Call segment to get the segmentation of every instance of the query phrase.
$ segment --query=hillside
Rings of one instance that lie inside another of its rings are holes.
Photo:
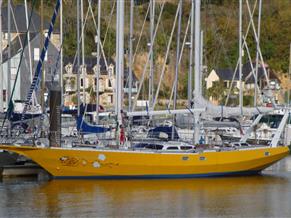
[[[213,68],[234,68],[238,57],[238,1],[234,0],[206,0],[202,2],[201,26],[204,32],[204,62],[207,66],[209,71]],[[288,70],[289,58],[289,47],[291,40],[291,29],[289,28],[291,23],[291,1],[285,0],[269,0],[263,2],[261,30],[261,48],[265,61],[279,74],[286,74]],[[158,81],[158,77],[163,63],[167,44],[173,24],[177,6],[177,0],[168,0],[165,5],[155,44],[155,63],[156,81]],[[64,23],[65,29],[64,43],[65,55],[70,56],[74,55],[76,51],[76,0],[64,0]],[[115,10],[111,18],[111,11],[115,2],[113,1],[102,1],[102,23],[101,36],[104,41],[104,49],[107,56],[114,56],[115,50]],[[146,60],[147,44],[149,40],[149,18],[147,18],[145,24],[144,31],[141,38],[134,65],[135,72],[139,78]],[[141,28],[147,11],[148,5],[147,0],[137,0],[136,3],[142,3],[135,6],[134,35],[134,50],[136,48]],[[176,35],[174,33],[170,57],[167,61],[167,68],[166,77],[164,81],[164,95],[166,96],[171,88],[174,74]],[[183,55],[179,77],[179,97],[186,97],[187,74],[189,62],[189,49],[186,47]],[[85,28],[86,36],[85,51],[86,55],[91,55],[95,50],[96,46],[94,40],[94,36],[96,32],[91,14],[89,13]],[[183,1],[182,38],[183,39],[190,11],[190,1]],[[127,47],[129,24],[129,5],[130,1],[126,1],[125,12],[126,31],[125,40],[125,46]],[[49,20],[52,13],[54,2],[49,0],[44,0],[45,10],[44,8],[45,16]],[[251,54],[254,59],[255,56],[255,44],[253,32],[251,30],[247,39]],[[249,18],[246,4],[244,4],[243,11],[244,11],[243,24],[244,34],[248,24]],[[92,0],[93,11],[95,18],[97,15],[97,0]],[[158,15],[160,11],[161,1],[157,1],[155,21],[157,21]],[[88,1],[84,1],[85,16],[88,8]],[[36,1],[36,10],[39,11],[40,1]],[[13,0],[14,4],[22,3],[22,0]],[[251,9],[256,1],[250,1],[249,0]],[[256,26],[258,12],[254,14]],[[27,2],[34,2],[31,0]]]

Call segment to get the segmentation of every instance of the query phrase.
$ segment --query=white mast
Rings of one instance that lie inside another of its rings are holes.
[[[80,41],[79,43],[80,37],[80,0],[77,0],[77,108],[78,110],[77,115],[80,116]]]
[[[202,89],[203,73],[203,48],[204,44],[203,46],[204,40],[203,42],[204,37],[204,33],[202,29],[201,33],[200,38],[201,36],[200,41],[200,77],[199,82],[200,80],[199,88],[199,92],[201,96],[202,94]]]
[[[240,107],[241,115],[243,115],[243,95],[242,78],[242,0],[239,0],[239,82],[240,90],[239,99],[239,103]]]
[[[150,109],[152,109],[153,101],[153,92],[154,86],[153,88],[154,82],[154,63],[153,52],[154,34],[154,25],[155,7],[155,0],[151,0],[150,3],[150,52],[150,67],[149,84],[149,96],[148,101],[149,99],[149,105]]]
[[[27,34],[28,48],[29,58],[29,62],[30,78],[30,82],[32,82],[33,78],[32,59],[30,42],[30,38],[29,23],[28,15],[27,0],[23,1],[25,2],[25,8],[26,24],[28,33]],[[32,103],[34,104],[35,96],[33,93]]]
[[[174,107],[174,111],[176,108],[177,99],[178,81],[179,66],[180,50],[180,38],[181,28],[182,10],[182,0],[180,0],[179,3],[179,15],[178,20],[177,37],[176,54],[175,74],[174,87],[174,101],[173,105]]]
[[[81,40],[82,52],[82,65],[81,70],[83,78],[83,105],[87,104],[86,103],[86,89],[85,85],[86,79],[86,75],[85,60],[85,56],[84,37],[85,37],[84,32],[84,24],[85,26],[84,17],[84,7],[83,0],[81,0],[81,36],[82,42]]]
[[[98,9],[97,32],[96,42],[97,44],[97,58],[96,81],[96,122],[98,125],[99,121],[99,84],[100,66],[100,41],[99,41],[101,37],[100,38],[101,29],[100,31],[101,25],[101,0],[98,0]]]
[[[174,98],[173,107],[175,111],[176,109],[177,100],[178,82],[179,64],[180,52],[180,37],[181,29],[182,11],[182,0],[180,0],[179,3],[179,15],[178,20],[177,37],[176,54],[175,74],[174,87]],[[172,133],[171,138],[172,136],[172,141],[174,138],[174,132],[175,120],[176,118],[174,114],[173,118]]]
[[[123,82],[124,60],[124,0],[119,0],[118,2],[117,0],[117,5],[116,30],[117,28],[116,37],[116,88],[116,106],[115,108],[117,116],[118,122],[120,125],[122,122],[122,116],[121,112],[122,108],[122,102]]]
[[[291,42],[290,44],[289,59],[289,63],[288,78],[288,79],[290,83],[291,76],[290,78],[291,72]],[[290,89],[288,89],[288,95],[287,104],[289,108],[290,106]]]
[[[7,76],[7,81],[6,102],[7,107],[6,108],[8,109],[10,99],[11,95],[11,2],[12,1],[8,0],[7,11],[8,9],[8,63],[7,61],[8,65]]]
[[[1,39],[0,46],[0,65],[1,63],[0,70],[0,112],[3,112],[4,111],[3,92],[3,86],[4,82],[3,79],[3,63],[2,65],[3,60],[2,55],[3,48],[2,47],[2,38],[3,40],[2,33],[2,0],[0,0],[0,41]]]
[[[195,51],[195,82],[194,99],[197,100],[199,99],[200,95],[201,95],[199,86],[200,86],[200,60],[200,46],[201,48],[200,41],[201,28],[200,23],[200,16],[201,0],[196,0],[195,3]],[[197,113],[194,113],[194,125],[195,130],[194,137],[194,143],[197,144],[199,143],[200,133],[200,122],[199,113],[195,112]]]
[[[134,4],[134,0],[131,0],[130,5],[130,23],[129,48],[129,71],[128,69],[129,77],[129,83],[128,88],[129,86],[128,95],[128,111],[131,112],[132,108],[132,77],[133,59],[133,42],[132,44],[133,36],[133,22]]]
[[[195,21],[194,17],[195,7],[195,0],[192,0],[191,3],[191,25],[190,42],[190,51],[189,64],[188,81],[188,107],[191,107],[192,97],[192,83],[193,65],[193,57],[194,41],[194,37]]]
[[[63,0],[60,0],[60,72],[59,79],[60,87],[63,87]],[[62,106],[64,105],[63,90],[63,88],[61,88],[61,102]]]
[[[255,87],[254,92],[255,90],[254,97],[254,107],[256,107],[257,103],[257,89],[258,77],[258,73],[259,57],[260,40],[260,34],[261,18],[262,2],[262,0],[260,0],[259,2],[259,6],[258,23],[258,27],[257,32],[258,30],[257,35],[258,35],[256,56],[256,62],[255,79],[255,85],[256,83]]]

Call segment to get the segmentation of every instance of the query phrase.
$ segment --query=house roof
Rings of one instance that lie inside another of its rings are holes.
[[[229,69],[218,69],[214,71],[216,72],[216,73],[220,79],[225,80],[232,80],[233,76],[233,70]],[[240,75],[236,74],[234,80],[239,80],[239,76]]]
[[[13,57],[22,50],[22,46],[24,46],[26,38],[26,34],[19,34],[18,36],[14,38],[11,42],[11,57]],[[2,54],[3,56],[3,63],[5,63],[8,59],[8,46],[3,50]],[[37,33],[31,33],[30,36],[30,40],[32,41],[37,35]],[[27,46],[27,43],[26,44]]]
[[[17,6],[12,5],[11,22],[11,32],[14,33],[25,33],[27,30],[25,7],[24,5],[15,5]],[[30,32],[37,32],[41,31],[41,18],[37,13],[33,12],[28,8],[27,10],[28,12],[28,18],[29,20],[31,14],[31,23],[29,29]],[[8,15],[7,6],[1,9],[2,15],[2,32],[7,33],[8,31]],[[50,23],[45,20],[44,21],[44,29],[49,29],[49,24]],[[59,32],[59,30],[55,28],[54,27],[54,32]]]
[[[253,84],[255,81],[255,79],[252,73],[252,64],[255,69],[256,63],[246,62],[242,67],[242,80],[246,82],[246,84]],[[233,70],[229,69],[217,69],[215,71],[219,78],[223,80],[232,80],[234,72]],[[260,80],[264,79],[265,73],[264,74],[264,69],[260,63],[259,62],[258,73],[258,80]],[[269,75],[269,79],[278,79],[274,72],[269,69],[268,65],[265,65],[266,68]],[[238,81],[239,79],[239,72],[238,68],[235,74],[234,80]]]

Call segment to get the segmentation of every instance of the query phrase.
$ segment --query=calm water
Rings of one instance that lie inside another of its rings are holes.
[[[203,179],[171,180],[123,180],[119,181],[77,180],[58,180],[46,182],[39,182],[34,179],[6,179],[0,183],[0,217],[109,217],[214,217],[291,217],[291,155],[289,157],[265,171],[262,176]]]

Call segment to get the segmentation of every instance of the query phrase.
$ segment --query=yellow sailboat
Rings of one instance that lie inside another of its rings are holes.
[[[267,167],[282,159],[289,154],[289,148],[273,146],[267,147],[250,147],[241,149],[203,150],[196,150],[169,152],[158,150],[111,149],[83,148],[40,147],[24,146],[0,145],[0,149],[14,152],[26,156],[30,158],[42,167],[55,178],[160,178],[186,178],[216,176],[239,175],[255,174],[260,172]],[[119,11],[117,19],[117,41],[116,74],[116,84],[119,84],[116,89],[116,113],[118,120],[118,124],[122,124],[122,106],[123,62],[124,57],[123,36],[124,1],[117,1],[117,10]],[[27,99],[30,100],[32,94],[37,86],[36,82],[33,82]],[[58,1],[54,14],[52,24],[56,16],[60,2]],[[33,81],[39,81],[39,70]],[[46,48],[44,48],[41,57],[45,57]],[[42,61],[40,61],[37,69],[41,69]],[[199,113],[195,112],[194,116],[199,119]],[[46,37],[46,46],[50,37]],[[148,117],[153,112],[147,112]],[[195,128],[199,127],[198,122]],[[138,100],[138,94],[135,99]],[[50,27],[50,35],[52,29]],[[174,114],[172,110],[170,114]],[[142,86],[139,87],[139,92]],[[148,61],[150,56],[148,54]]]
[[[0,149],[12,151],[30,158],[41,166],[55,178],[96,178],[105,179],[110,178],[114,179],[123,178],[187,178],[235,175],[245,175],[256,174],[271,165],[289,155],[289,147],[261,147],[247,148],[235,150],[226,150],[222,151],[216,150],[206,150],[202,152],[170,152],[133,150],[81,148],[49,148],[26,146],[18,146],[0,145]]]

